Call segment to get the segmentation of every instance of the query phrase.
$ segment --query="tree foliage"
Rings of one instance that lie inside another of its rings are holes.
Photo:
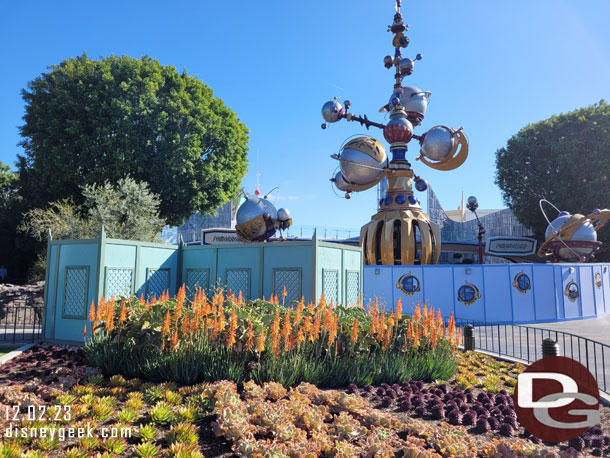
[[[499,149],[496,154],[496,182],[502,190],[504,199],[521,223],[533,230],[538,237],[543,238],[547,223],[539,208],[539,199],[547,199],[561,210],[585,214],[596,208],[610,208],[610,105],[603,100],[596,104],[526,126],[509,140],[506,147]],[[598,232],[598,240],[606,243],[602,253],[597,256],[597,260],[608,259],[610,252],[610,230],[606,227]],[[548,215],[552,220],[557,214],[552,208]]]
[[[114,183],[127,176],[149,183],[151,190],[161,197],[160,214],[172,224],[179,224],[196,210],[206,214],[234,196],[246,171],[248,130],[232,111],[202,82],[146,56],[142,60],[118,55],[95,61],[84,55],[66,60],[30,82],[22,94],[25,104],[25,124],[20,128],[25,152],[18,162],[22,194],[31,208],[45,208],[48,203],[68,198],[80,206],[84,201],[80,186],[109,182]]]
[[[10,190],[15,184],[18,178],[17,172],[11,171],[10,167],[6,165],[0,161],[0,193],[4,194]]]
[[[130,178],[119,180],[116,186],[106,183],[102,186],[86,185],[81,188],[85,200],[82,208],[67,199],[51,203],[47,208],[30,210],[26,215],[20,229],[39,241],[46,240],[49,230],[53,239],[72,239],[96,237],[103,225],[108,236],[112,238],[149,241],[155,241],[165,222],[159,215],[160,199],[148,189],[148,185],[143,182],[139,183]]]

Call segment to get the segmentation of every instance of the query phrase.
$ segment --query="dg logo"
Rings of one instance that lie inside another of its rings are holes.
[[[525,429],[540,439],[551,442],[562,442],[578,437],[589,428],[600,423],[599,400],[599,391],[594,377],[585,366],[570,358],[556,356],[544,358],[535,362],[519,375],[514,395],[515,411],[520,422]]]

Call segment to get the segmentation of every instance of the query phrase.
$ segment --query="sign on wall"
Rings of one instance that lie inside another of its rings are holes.
[[[213,229],[207,230],[203,229],[202,232],[202,241],[204,245],[215,244],[238,243],[243,243],[236,234],[235,230],[231,229]]]
[[[523,237],[513,237],[498,236],[494,237],[489,237],[486,241],[485,252],[488,254],[498,256],[526,256],[535,254],[537,241],[534,239]]]

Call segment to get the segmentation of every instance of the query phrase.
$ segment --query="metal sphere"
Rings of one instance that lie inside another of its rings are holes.
[[[401,75],[411,75],[413,71],[414,67],[414,61],[409,58],[405,58],[400,61],[399,66],[399,70]]]
[[[393,60],[392,56],[388,55],[387,54],[384,58],[384,66],[389,69],[390,68],[391,68],[393,64]]]
[[[449,156],[454,149],[456,144],[456,139],[451,130],[444,126],[436,126],[427,131],[421,145],[421,153],[430,160],[441,161],[449,157]]]
[[[258,197],[254,195],[248,195],[246,201],[238,208],[236,215],[236,222],[237,226],[248,223],[252,223],[264,214],[268,214],[271,219],[275,221],[277,218],[277,211],[271,202],[266,199]],[[253,240],[265,234],[266,230],[266,226],[263,224],[259,231],[255,233],[251,240]]]
[[[428,100],[430,93],[422,91],[416,87],[410,86],[402,87],[402,92],[401,103],[407,113],[413,113],[423,118],[427,108]]]
[[[371,137],[359,137],[349,141],[348,143],[344,145],[339,156],[339,160],[341,163],[341,170],[343,177],[348,183],[360,185],[366,185],[375,182],[383,174],[383,170],[387,167],[387,155],[384,147],[380,142]]]
[[[337,189],[338,189],[345,192],[350,191],[350,186],[348,182],[345,179],[340,171],[335,175],[335,176],[332,181],[333,181]]]
[[[290,213],[288,209],[284,208],[281,208],[277,210],[277,217],[278,221],[282,222],[286,221],[290,219]]]
[[[413,133],[413,126],[404,113],[404,112],[396,115],[392,115],[390,120],[383,130],[384,137],[388,143],[407,143],[411,140]]]
[[[597,242],[597,233],[593,225],[588,220],[579,227],[570,239],[570,241],[577,242]],[[549,238],[554,232],[560,230],[563,225],[573,216],[566,212],[561,212],[560,216],[554,219],[545,231],[545,238]]]
[[[344,112],[343,106],[336,100],[332,100],[325,103],[322,108],[322,115],[326,122],[333,123],[339,121],[341,117]]]
[[[428,188],[428,182],[425,180],[421,179],[417,181],[416,180],[415,186],[416,190],[420,192],[423,192],[427,190]]]
[[[469,196],[467,200],[467,204],[470,206],[478,206],[478,201],[476,197],[474,196]]]

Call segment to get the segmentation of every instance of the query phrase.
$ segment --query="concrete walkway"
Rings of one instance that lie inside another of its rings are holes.
[[[566,321],[562,322],[531,324],[530,327],[536,327],[544,329],[549,329],[574,334],[579,336],[585,338],[609,345],[610,345],[610,315],[602,317],[589,319]]]

